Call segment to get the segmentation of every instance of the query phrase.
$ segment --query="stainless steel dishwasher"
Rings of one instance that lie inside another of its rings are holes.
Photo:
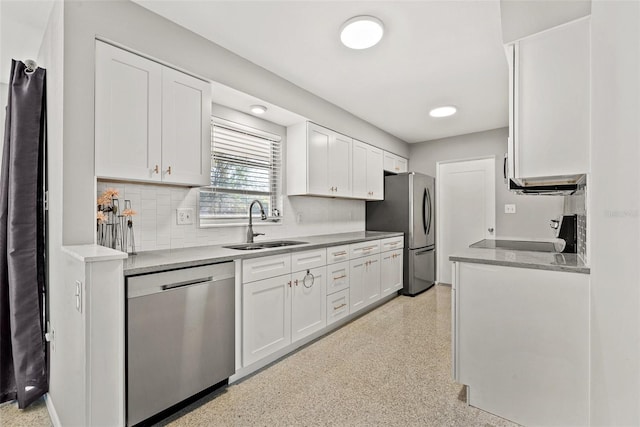
[[[229,378],[235,371],[235,343],[234,262],[216,264],[130,277],[127,280],[127,425],[132,426],[200,392]]]

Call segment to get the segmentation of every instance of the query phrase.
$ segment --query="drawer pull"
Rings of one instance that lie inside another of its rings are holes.
[[[348,304],[344,303],[337,306],[334,306],[334,311],[339,309],[342,308]]]
[[[347,252],[346,251],[342,251],[340,252],[336,252],[331,255],[335,256],[342,256],[347,255]]]
[[[372,250],[376,248],[376,246],[372,246],[368,247],[362,248],[362,251],[368,251]]]
[[[347,277],[346,273],[345,275],[344,273],[343,275],[336,277],[333,278],[334,281],[337,280]]]

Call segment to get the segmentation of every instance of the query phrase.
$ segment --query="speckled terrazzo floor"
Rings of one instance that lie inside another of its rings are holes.
[[[414,298],[399,297],[298,351],[275,364],[213,395],[207,396],[162,422],[161,426],[375,426],[516,426],[510,422],[466,405],[462,387],[450,379],[450,287],[437,286]],[[0,425],[50,426],[48,419],[32,423],[30,418],[21,419],[17,409],[8,410],[4,404],[0,409]]]

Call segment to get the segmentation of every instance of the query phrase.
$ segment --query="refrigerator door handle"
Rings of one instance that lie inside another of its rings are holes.
[[[426,206],[428,194],[428,190],[425,188],[423,193],[422,208],[422,219],[423,227],[425,235],[428,234],[427,227],[427,221],[425,213],[426,213]]]
[[[428,204],[428,212],[429,216],[428,219],[428,223],[426,232],[427,236],[430,232],[431,225],[432,219],[432,209],[431,198],[429,189],[426,189],[427,200]]]

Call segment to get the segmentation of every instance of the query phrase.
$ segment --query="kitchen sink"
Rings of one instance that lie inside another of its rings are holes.
[[[283,247],[305,244],[308,242],[281,240],[283,241],[276,241],[262,242],[242,244],[236,245],[224,246],[224,248],[239,250],[254,250]]]

